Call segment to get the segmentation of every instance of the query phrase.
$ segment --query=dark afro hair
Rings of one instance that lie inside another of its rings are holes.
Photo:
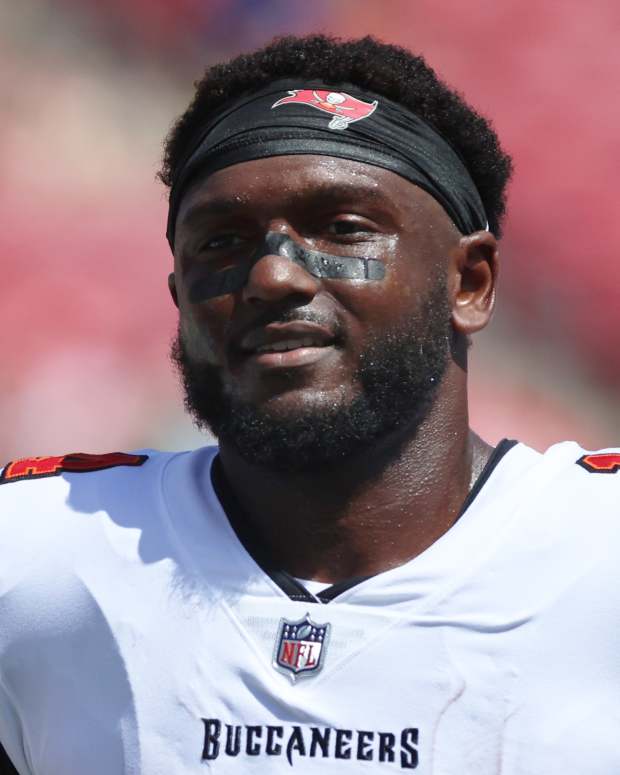
[[[437,129],[460,155],[474,180],[485,208],[491,231],[500,237],[502,219],[505,209],[505,190],[512,168],[510,157],[501,149],[498,139],[489,122],[466,104],[461,96],[442,82],[421,56],[417,56],[400,47],[383,43],[369,36],[355,40],[343,40],[322,35],[313,35],[306,37],[283,37],[252,53],[238,56],[229,62],[212,66],[196,84],[196,93],[191,104],[175,123],[165,142],[163,164],[158,177],[170,188],[178,166],[182,163],[197,132],[225,102],[256,90],[272,81],[282,78],[319,79],[327,83],[349,83],[382,95],[406,107]]]

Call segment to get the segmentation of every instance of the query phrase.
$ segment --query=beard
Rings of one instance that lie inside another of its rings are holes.
[[[343,396],[340,400],[303,407],[293,414],[283,415],[241,399],[225,389],[219,367],[193,358],[188,352],[180,328],[171,346],[171,359],[181,378],[185,396],[185,406],[198,428],[209,430],[221,441],[233,446],[246,462],[276,471],[291,472],[318,471],[346,458],[361,454],[390,435],[404,430],[408,439],[413,437],[429,411],[448,364],[453,333],[445,276],[437,281],[417,312],[398,329],[382,333],[371,340],[360,356],[354,380],[359,386],[359,393],[353,398]],[[293,311],[277,320],[288,321],[312,318]]]

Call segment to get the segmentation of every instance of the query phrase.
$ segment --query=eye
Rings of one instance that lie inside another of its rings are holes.
[[[328,223],[327,232],[330,234],[340,236],[367,233],[371,230],[366,223],[355,220],[335,220]]]
[[[243,238],[237,234],[231,233],[226,233],[213,236],[201,244],[201,250],[209,251],[234,248],[239,246],[243,242]]]

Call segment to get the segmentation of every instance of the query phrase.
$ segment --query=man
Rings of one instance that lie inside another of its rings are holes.
[[[417,56],[370,39],[346,42],[317,37],[281,41],[209,71],[167,142],[162,178],[171,190],[167,235],[176,261],[168,283],[181,321],[173,355],[184,381],[188,411],[219,438],[219,445],[177,455],[153,452],[74,455],[14,461],[3,468],[0,493],[0,739],[20,774],[315,772],[528,773],[611,773],[620,769],[617,569],[620,450],[587,453],[572,443],[559,444],[543,456],[511,440],[492,449],[468,428],[466,380],[468,337],[488,324],[494,304],[500,228],[510,164],[488,123],[449,90]]]

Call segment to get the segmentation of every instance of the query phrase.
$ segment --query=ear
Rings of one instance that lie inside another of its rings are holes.
[[[175,306],[178,308],[178,301],[177,292],[174,273],[170,273],[168,277],[168,288]]]
[[[453,254],[455,275],[452,310],[452,323],[455,330],[465,335],[470,335],[484,328],[491,318],[495,303],[495,295],[499,264],[498,247],[496,237],[488,231],[479,231],[461,238],[458,246]]]

